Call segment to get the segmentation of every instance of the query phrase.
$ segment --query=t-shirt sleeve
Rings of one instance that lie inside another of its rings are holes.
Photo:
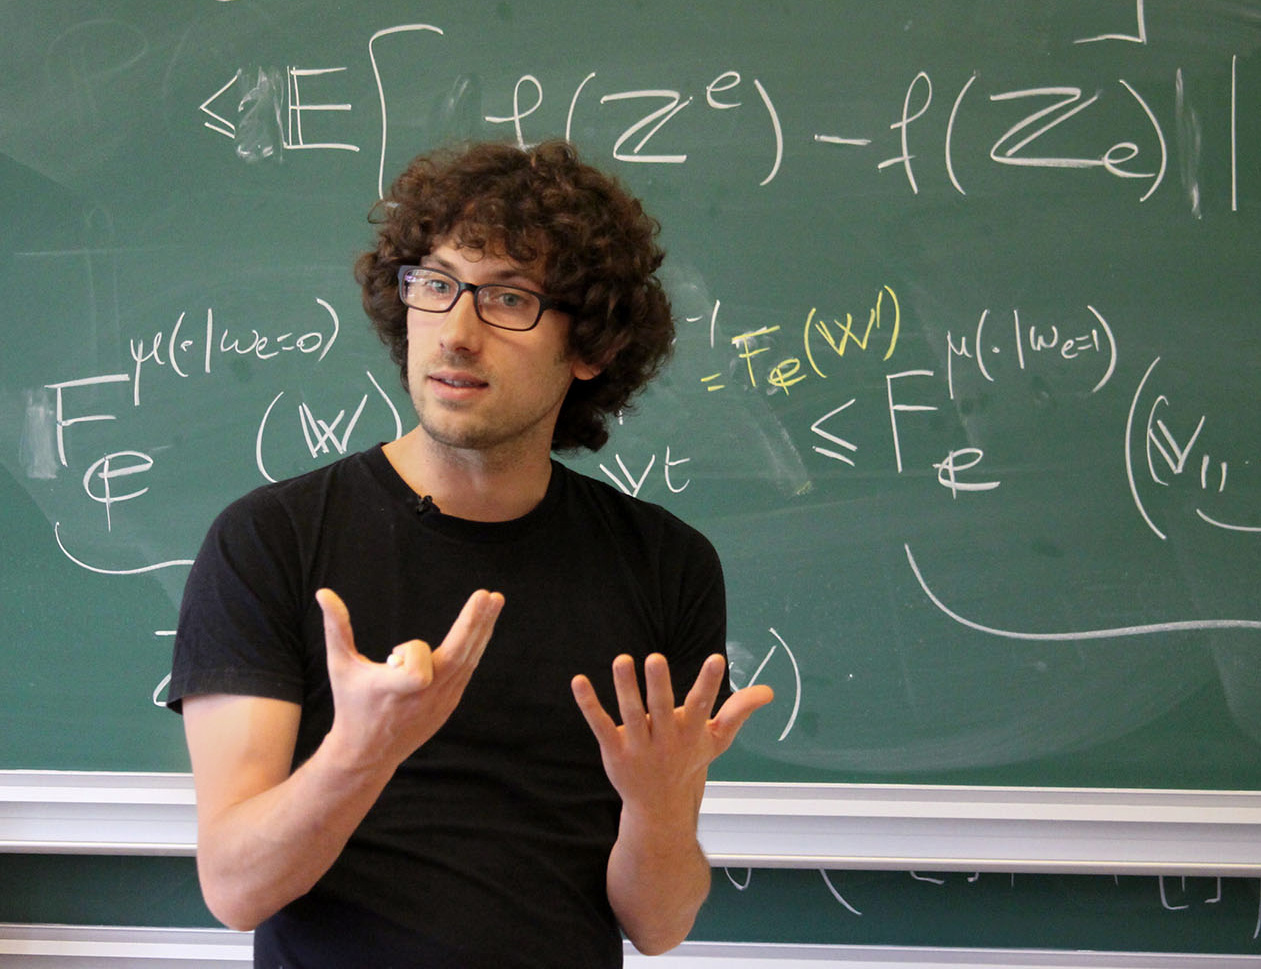
[[[723,571],[717,552],[704,536],[687,526],[683,526],[685,536],[677,562],[677,571],[674,576],[676,595],[670,659],[676,702],[682,702],[707,657],[716,653],[726,656],[726,598]],[[715,705],[715,710],[732,694],[729,677],[725,675]],[[674,570],[664,569],[664,574],[669,575]]]
[[[167,707],[180,713],[184,697],[196,694],[234,694],[274,698],[300,703],[303,697],[301,573],[293,527],[279,505],[263,490],[233,502],[213,523],[193,564],[184,591],[175,641]]]

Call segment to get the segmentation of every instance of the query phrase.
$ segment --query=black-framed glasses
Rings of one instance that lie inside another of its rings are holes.
[[[481,321],[491,326],[509,330],[524,331],[534,328],[545,311],[552,308],[567,310],[564,303],[529,289],[499,284],[470,284],[440,270],[417,266],[400,266],[398,274],[400,299],[406,306],[425,312],[441,313],[451,310],[464,292],[472,292],[476,314]]]

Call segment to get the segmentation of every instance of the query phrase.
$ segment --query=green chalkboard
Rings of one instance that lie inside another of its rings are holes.
[[[713,888],[690,939],[694,941],[802,945],[869,945],[1156,952],[1255,954],[1261,949],[1257,929],[1257,883],[1253,879],[1180,878],[914,872],[857,872],[793,869],[718,869],[713,872]],[[193,858],[0,855],[0,923],[108,925],[196,928],[218,926],[201,901]]]
[[[726,779],[1261,789],[1261,341],[1257,255],[1261,250],[1261,3],[1028,0],[623,4],[289,0],[49,2],[0,7],[0,395],[0,508],[6,675],[0,679],[0,768],[184,770],[179,721],[158,707],[187,563],[215,512],[245,490],[394,436],[409,423],[396,375],[364,325],[348,264],[371,237],[366,215],[381,185],[414,154],[456,137],[534,140],[566,134],[643,196],[662,223],[680,338],[672,367],[600,453],[573,463],[692,520],[717,544],[728,572],[734,679],[774,684],[780,700],[755,719],[715,775]]]

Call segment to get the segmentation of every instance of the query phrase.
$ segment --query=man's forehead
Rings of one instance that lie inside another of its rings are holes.
[[[533,258],[523,259],[511,254],[503,236],[489,235],[482,232],[462,232],[458,228],[448,235],[435,240],[430,255],[436,254],[440,249],[448,248],[458,253],[461,258],[475,262],[487,259],[508,263],[511,268],[522,275],[542,280],[546,270],[546,253],[541,245],[534,247]]]

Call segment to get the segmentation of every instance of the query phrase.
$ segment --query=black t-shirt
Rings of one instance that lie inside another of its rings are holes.
[[[256,965],[294,969],[337,966],[596,967],[621,965],[621,942],[605,891],[606,860],[617,831],[620,802],[602,770],[598,747],[569,692],[572,675],[587,673],[611,714],[617,715],[609,668],[615,655],[661,652],[669,658],[679,703],[708,654],[725,651],[725,605],[721,569],[709,541],[671,514],[554,463],[548,491],[537,509],[509,523],[479,523],[418,510],[416,497],[378,447],[290,481],[262,487],[229,506],[211,528],[185,588],[169,696],[174,709],[190,694],[227,693],[275,697],[303,705],[294,766],[314,752],[333,721],[321,617],[313,592],[327,586],[346,600],[359,652],[380,662],[397,643],[419,637],[437,647],[472,590],[486,588],[504,593],[506,602],[490,644],[457,709],[443,728],[400,767],[335,864],[313,891],[267,922],[256,932]]]

